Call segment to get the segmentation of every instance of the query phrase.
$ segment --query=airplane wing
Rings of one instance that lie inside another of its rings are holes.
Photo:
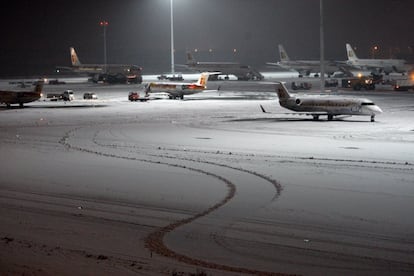
[[[279,62],[266,62],[266,65],[279,66],[280,68],[280,66]]]
[[[144,98],[148,100],[154,100],[165,99],[169,99],[172,95],[170,93],[164,92],[151,92],[153,93],[148,93]]]
[[[179,67],[188,69],[194,72],[206,72],[205,68],[198,68],[191,66],[190,66],[186,64],[175,64],[176,67]],[[208,75],[219,75],[223,73],[220,71],[206,71],[210,74]]]
[[[266,62],[266,65],[270,67],[274,67],[273,68],[277,67],[276,69],[288,70],[294,72],[298,72],[298,71],[294,69],[294,68],[290,66],[284,65],[278,62]]]
[[[65,66],[56,66],[55,68],[56,72],[63,71],[73,71],[73,67]]]
[[[184,68],[189,69],[193,69],[191,67],[186,64],[175,64],[176,67]],[[195,71],[197,70],[193,70],[191,71]]]
[[[262,105],[260,105],[261,110],[263,113],[274,114],[292,115],[304,115],[311,116],[318,115],[316,116],[323,115],[328,115],[328,112],[280,112],[276,113],[274,112],[270,112],[266,111]]]

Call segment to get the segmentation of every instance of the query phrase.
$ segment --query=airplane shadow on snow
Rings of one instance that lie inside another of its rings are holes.
[[[299,118],[277,117],[270,117],[262,118],[264,117],[260,118],[243,118],[237,119],[227,120],[227,122],[305,122],[322,123],[343,122],[343,123],[352,122],[363,122],[372,123],[369,119],[367,120],[348,117],[343,117],[335,118],[331,121],[326,120],[328,119],[323,119],[315,120],[312,118]]]

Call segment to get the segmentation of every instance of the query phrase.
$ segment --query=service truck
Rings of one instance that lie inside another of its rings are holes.
[[[392,82],[393,87],[395,91],[403,91],[414,90],[414,75],[413,73],[410,77],[403,79],[397,79]]]
[[[66,101],[70,101],[74,100],[74,94],[73,90],[65,90],[64,92],[58,93],[47,93],[47,94],[46,98],[51,100],[49,101],[56,101],[61,100]]]

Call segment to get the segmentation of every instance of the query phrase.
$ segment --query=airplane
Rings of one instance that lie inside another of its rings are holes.
[[[348,60],[346,62],[347,64],[356,68],[361,69],[374,70],[374,72],[384,72],[388,75],[390,72],[405,73],[409,69],[407,65],[405,60],[399,59],[359,59],[356,54],[354,50],[348,42],[346,46]]]
[[[219,74],[226,75],[232,75],[236,76],[238,80],[262,80],[263,77],[260,72],[248,65],[238,63],[234,62],[200,62],[195,60],[190,52],[187,52],[187,62],[185,66],[191,69],[201,72],[208,72],[215,73],[210,75],[210,80],[212,76],[213,78],[217,78]]]
[[[44,82],[42,81],[38,81],[33,91],[13,91],[1,90],[0,93],[0,103],[6,104],[7,108],[11,108],[11,104],[19,104],[20,108],[23,108],[23,104],[31,102],[38,100],[41,96],[42,94],[42,90]]]
[[[70,46],[71,67],[59,66],[57,68],[57,73],[61,70],[67,70],[78,73],[85,73],[92,77],[92,81],[96,83],[102,81],[109,83],[142,83],[142,68],[136,65],[124,64],[82,64],[79,59],[77,54],[74,48]]]
[[[320,73],[320,60],[291,60],[283,46],[283,45],[279,44],[278,47],[279,51],[280,61],[275,63],[273,62],[267,62],[266,65],[277,66],[289,70],[294,70],[299,72],[300,76],[309,76],[311,72]],[[332,75],[339,70],[342,70],[340,62],[332,61],[325,61],[324,65],[325,71],[328,75]]]
[[[167,93],[170,99],[177,98],[184,99],[184,95],[189,95],[201,92],[206,90],[209,73],[207,72],[203,72],[196,83],[171,82],[151,82],[145,85],[145,89],[146,97],[150,97],[150,94],[157,93]]]
[[[296,114],[312,115],[314,120],[319,120],[319,117],[325,115],[329,121],[333,120],[334,116],[347,115],[370,116],[371,122],[375,122],[375,115],[382,113],[382,110],[375,104],[371,100],[363,98],[359,98],[319,96],[308,96],[301,98],[295,96],[291,96],[283,83],[276,83],[276,90],[279,100],[279,104],[285,108],[297,112]],[[262,106],[261,107],[262,111],[266,112]]]

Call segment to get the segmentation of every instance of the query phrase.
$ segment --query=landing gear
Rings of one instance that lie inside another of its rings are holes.
[[[313,116],[313,120],[316,121],[320,120],[319,119],[319,115],[314,115],[316,114],[312,115]]]
[[[370,118],[371,122],[375,122],[375,115],[371,115],[371,120]]]
[[[333,115],[332,114],[328,114],[328,121],[332,121],[333,119]]]
[[[169,94],[169,99],[177,99],[175,100],[179,99],[183,100],[184,99],[184,95],[182,94],[178,95],[174,95],[176,96],[170,95]]]

